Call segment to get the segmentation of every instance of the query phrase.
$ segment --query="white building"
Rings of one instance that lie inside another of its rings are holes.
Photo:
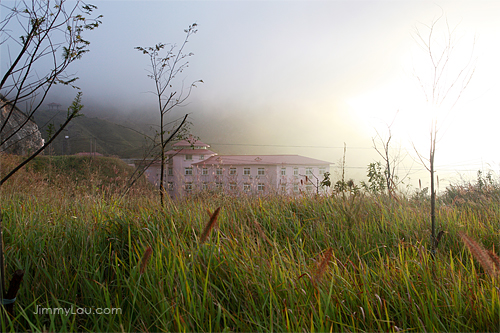
[[[320,184],[324,177],[324,173],[329,171],[331,163],[298,155],[219,155],[208,149],[210,146],[198,140],[191,140],[187,139],[173,145],[173,149],[167,152],[168,158],[165,168],[165,187],[172,198],[179,197],[202,191],[224,191],[231,194],[260,194],[283,193],[294,195],[302,193],[314,193],[323,191]],[[158,161],[150,165],[145,172],[150,181],[158,185],[160,178],[160,162]]]

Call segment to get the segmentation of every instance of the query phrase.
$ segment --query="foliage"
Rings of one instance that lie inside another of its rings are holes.
[[[278,197],[238,199],[225,196],[161,203],[155,195],[129,194],[120,201],[89,192],[76,193],[71,197],[38,180],[28,182],[18,174],[0,193],[4,208],[7,272],[23,267],[27,273],[16,302],[16,316],[6,319],[4,331],[264,331],[490,331],[499,324],[500,298],[497,279],[491,278],[472,257],[458,237],[462,231],[491,250],[498,240],[500,213],[498,206],[488,206],[489,219],[479,220],[477,212],[468,206],[440,207],[437,212],[448,232],[441,240],[440,250],[433,259],[424,246],[429,234],[428,226],[421,222],[427,218],[426,207],[412,202],[390,200],[385,196],[356,196],[357,210],[349,221],[337,208],[342,196],[324,197]],[[98,315],[36,314],[37,309],[55,307],[76,309],[119,308],[121,313]],[[202,244],[200,238],[217,207],[221,207],[217,222]]]
[[[0,45],[6,45],[8,54],[8,62],[0,82],[0,92],[4,98],[0,104],[0,108],[8,114],[0,128],[0,146],[25,128],[29,121],[40,108],[44,101],[50,89],[56,84],[68,85],[76,88],[75,83],[78,77],[65,73],[70,64],[79,59],[88,51],[89,41],[85,38],[84,33],[89,30],[93,30],[101,24],[101,16],[92,17],[94,10],[98,7],[78,1],[72,4],[67,8],[67,0],[51,1],[34,0],[30,1],[15,2],[11,7],[1,5],[6,14],[0,23]],[[17,106],[22,104],[27,106],[26,112],[27,118],[7,133],[6,125],[15,112]],[[81,94],[78,93],[68,111],[67,117],[62,128],[68,124],[70,120],[77,116],[82,107],[81,102]],[[45,149],[48,145],[43,145],[40,149],[30,154],[23,162],[13,169],[1,180],[0,185],[17,171],[25,163]],[[56,131],[51,139],[58,135],[62,131]],[[21,37],[15,34],[22,33]]]
[[[320,186],[323,187],[331,187],[330,172],[325,172],[323,175],[324,178],[323,179],[320,183]]]
[[[413,201],[419,202],[423,202],[429,199],[430,199],[429,190],[429,188],[427,187],[422,188],[424,189],[416,189],[411,197]]]
[[[43,146],[31,154],[16,166],[11,169],[6,175],[1,178],[0,182],[0,186],[2,185],[11,177],[23,167],[41,153],[46,147],[50,146],[52,142],[65,128],[71,120],[79,116],[80,112],[83,107],[81,103],[81,97],[82,93],[79,91],[73,102],[68,109],[68,115],[65,121],[55,132],[48,141],[43,144]]]
[[[361,184],[362,188],[368,192],[374,194],[381,194],[385,191],[386,187],[386,181],[387,169],[382,170],[382,166],[380,162],[375,162],[369,164],[367,169],[368,183],[362,181]]]
[[[350,179],[346,181],[342,180],[338,180],[335,184],[334,187],[334,192],[338,194],[339,193],[346,193],[355,194],[359,193],[360,189],[359,186],[356,185],[354,179]]]
[[[38,156],[26,166],[20,170],[20,174],[7,182],[5,191],[9,192],[14,191],[16,187],[27,187],[33,184],[33,194],[37,193],[36,188],[40,186],[65,195],[69,197],[73,197],[87,193],[97,196],[107,197],[117,195],[126,187],[128,179],[133,172],[133,168],[117,158],[109,157],[67,156]],[[3,162],[0,169],[2,173],[20,162],[20,157],[8,155],[1,155]],[[143,176],[133,189],[135,193],[150,194],[152,186]]]
[[[90,42],[82,36],[85,30],[92,30],[99,27],[101,15],[91,19],[92,12],[98,7],[78,1],[73,8],[66,9],[66,0],[56,2],[35,0],[35,1],[17,3],[11,8],[3,6],[8,13],[1,23],[1,43],[10,45],[9,52],[11,60],[1,82],[0,87],[4,96],[15,104],[31,99],[36,96],[40,97],[36,102],[36,106],[29,112],[30,116],[39,108],[50,88],[55,84],[71,85],[76,81],[77,77],[67,75],[65,71],[72,62],[81,58],[83,54],[87,53]],[[37,77],[32,77],[36,63],[42,62],[46,58],[50,59],[53,66],[44,72],[37,71]],[[18,36],[12,35],[12,31],[19,31],[21,28],[25,35]],[[19,53],[10,54],[11,50]]]
[[[484,176],[481,170],[478,170],[477,177],[475,182],[464,182],[460,184],[452,184],[447,187],[445,192],[440,198],[443,203],[447,204],[462,205],[466,203],[478,204],[492,202],[500,202],[500,183],[494,179],[491,170]]]

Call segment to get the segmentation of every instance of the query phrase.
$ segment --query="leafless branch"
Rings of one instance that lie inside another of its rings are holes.
[[[441,44],[435,36],[438,22],[444,17],[444,11],[441,16],[429,25],[422,25],[427,29],[425,35],[420,31],[418,27],[415,30],[415,39],[420,47],[427,53],[432,73],[432,77],[428,85],[425,84],[424,80],[420,75],[416,75],[418,81],[425,96],[427,103],[432,107],[432,111],[442,109],[448,104],[447,110],[444,119],[446,119],[451,111],[456,105],[465,90],[468,86],[474,73],[473,58],[475,43],[475,37],[472,45],[472,49],[468,61],[464,64],[455,72],[452,71],[451,59],[455,56],[455,52],[457,43],[456,36],[458,24],[451,29],[447,18],[445,17],[445,34]],[[438,122],[437,115],[433,115],[430,128],[430,137],[429,156],[428,160],[423,158],[422,154],[420,154],[412,142],[412,145],[420,161],[430,174],[431,200],[431,251],[433,255],[436,250],[436,224],[435,209],[436,193],[434,184],[435,162],[435,156],[439,130],[442,124]]]
[[[164,124],[165,116],[174,108],[182,105],[189,97],[196,82],[202,82],[201,80],[192,82],[185,96],[184,86],[182,81],[181,89],[177,91],[173,87],[174,81],[179,74],[183,72],[183,70],[187,68],[189,63],[186,58],[192,56],[192,53],[185,53],[184,49],[190,37],[197,32],[197,24],[195,23],[185,30],[186,35],[184,40],[179,48],[174,44],[170,44],[168,48],[166,44],[159,43],[152,47],[138,47],[134,48],[149,56],[150,64],[150,69],[148,77],[154,80],[155,90],[153,93],[156,97],[160,116],[160,128],[159,132],[160,138],[160,148],[161,152],[160,157],[161,162],[160,171],[160,199],[162,206],[164,201],[164,181],[165,147],[169,139],[165,142],[165,129]],[[164,50],[164,56],[160,55]]]

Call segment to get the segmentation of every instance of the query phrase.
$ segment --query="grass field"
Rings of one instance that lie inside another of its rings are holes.
[[[498,253],[500,234],[500,203],[495,197],[439,203],[437,218],[441,229],[446,231],[434,258],[428,253],[430,233],[427,201],[401,197],[396,200],[381,196],[287,198],[283,197],[243,198],[213,196],[168,203],[161,208],[155,194],[145,188],[135,190],[122,197],[98,187],[77,185],[74,178],[66,177],[64,182],[48,182],[47,177],[32,170],[24,170],[4,186],[0,192],[7,277],[20,268],[26,272],[15,306],[15,317],[3,316],[2,327],[6,331],[112,331],[259,332],[282,331],[305,332],[411,331],[500,332],[500,279],[486,273],[464,245],[458,234],[462,232]],[[56,308],[72,312],[99,311],[119,311],[107,314],[70,314],[54,313]],[[212,226],[207,224],[219,206],[220,211]]]

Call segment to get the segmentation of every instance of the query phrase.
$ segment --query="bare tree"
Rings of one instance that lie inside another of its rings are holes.
[[[89,40],[84,39],[83,32],[87,30],[92,30],[99,27],[101,15],[91,19],[92,13],[97,7],[78,1],[67,7],[66,0],[32,0],[17,3],[12,7],[1,5],[3,10],[7,11],[7,15],[0,23],[0,45],[8,49],[8,58],[7,69],[2,75],[0,83],[0,109],[7,113],[3,118],[0,127],[0,147],[5,146],[9,140],[22,131],[28,126],[34,114],[39,111],[50,89],[57,84],[67,85],[77,88],[74,84],[78,77],[65,73],[70,64],[79,59],[88,51]],[[20,106],[24,106],[26,117],[7,130],[8,125]],[[74,104],[68,112],[66,124],[76,116],[81,107],[74,108]],[[47,143],[26,158],[23,165],[44,150],[51,143]],[[11,172],[0,181],[0,186],[16,172]],[[79,103],[82,99],[79,93],[74,101]],[[16,31],[22,34],[21,36],[14,35]],[[57,131],[54,138],[62,131]]]
[[[392,144],[393,135],[392,134],[392,127],[397,117],[397,113],[396,115],[391,123],[387,125],[387,135],[382,135],[376,130],[377,136],[372,138],[373,147],[383,160],[384,168],[383,175],[385,179],[387,193],[390,197],[394,196],[398,187],[406,178],[409,172],[401,178],[397,175],[397,170],[404,159],[406,155],[401,155],[401,149],[393,149]]]
[[[89,41],[84,38],[83,33],[87,30],[93,30],[99,26],[101,16],[91,17],[96,7],[81,1],[72,2],[66,7],[66,0],[23,0],[10,7],[0,3],[5,16],[0,22],[0,45],[8,51],[8,61],[2,64],[7,69],[1,74],[0,89],[0,109],[2,116],[0,127],[0,146],[3,150],[10,140],[28,127],[34,114],[39,111],[50,89],[57,84],[67,85],[76,88],[75,83],[78,77],[66,73],[68,66],[88,52]],[[0,181],[0,187],[24,165],[43,151],[74,117],[78,116],[81,109],[81,95],[79,91],[73,103],[69,108],[66,120],[48,142],[40,146],[33,152],[29,152],[24,160],[5,175]],[[0,212],[0,298],[10,306],[14,302],[24,272],[18,270],[11,281],[9,290],[5,293],[5,280],[1,216]],[[24,116],[20,120],[12,123],[11,119],[16,118],[21,105],[24,109]]]
[[[174,82],[177,76],[187,68],[189,63],[187,58],[192,56],[194,53],[185,53],[184,49],[191,35],[197,32],[197,24],[194,23],[184,30],[186,35],[182,44],[178,47],[174,44],[167,45],[160,42],[153,47],[136,47],[134,48],[149,56],[151,69],[150,67],[148,77],[154,81],[155,88],[152,92],[157,99],[160,121],[159,131],[160,141],[159,145],[160,151],[160,201],[163,206],[165,187],[164,173],[166,157],[165,152],[167,144],[173,137],[166,138],[167,132],[165,125],[165,119],[167,114],[176,107],[181,106],[189,97],[193,88],[197,82],[203,82],[202,80],[198,80],[190,84],[189,88],[185,91],[182,84],[179,92],[174,89]],[[163,50],[165,55],[160,55]]]
[[[457,35],[457,29],[458,25],[451,28],[446,17],[442,15],[437,19],[432,21],[430,25],[423,24],[415,29],[414,38],[416,42],[426,54],[431,75],[426,80],[421,73],[415,75],[421,87],[428,105],[433,112],[442,112],[445,119],[456,105],[472,79],[475,69],[473,56],[474,52],[475,40],[473,41],[470,56],[456,68],[453,68],[457,55],[456,49],[458,40]],[[431,201],[431,251],[434,255],[438,244],[438,238],[436,234],[436,218],[435,209],[436,201],[435,178],[435,159],[436,147],[442,124],[437,121],[439,115],[435,113],[432,118],[429,131],[430,137],[429,157],[426,158],[413,146],[421,162],[430,173]],[[438,24],[444,19],[444,34],[440,36],[438,32]]]

